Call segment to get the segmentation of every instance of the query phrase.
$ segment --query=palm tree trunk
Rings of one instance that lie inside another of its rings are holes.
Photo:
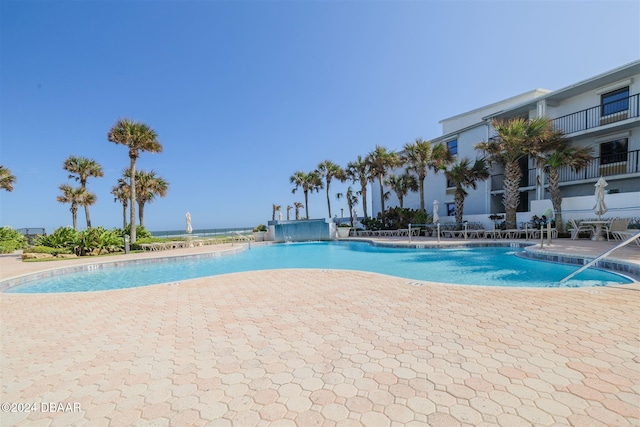
[[[398,197],[399,205],[402,210],[403,207],[403,196],[399,194],[397,195]]]
[[[384,215],[385,210],[384,195],[384,190],[382,181],[383,179],[383,175],[379,173],[378,177],[380,188],[381,209],[381,213]]]
[[[424,188],[424,179],[426,178],[422,178],[419,182],[419,187],[420,205],[420,209],[422,212],[426,212],[425,207]]]
[[[84,208],[85,212],[87,227],[88,229],[91,228],[91,223],[89,211],[89,206],[85,204]]]
[[[549,190],[553,208],[555,213],[555,227],[558,233],[564,233],[563,227],[562,212],[561,208],[562,198],[561,192],[559,184],[559,175],[558,170],[554,168],[550,168],[548,172],[549,182]]]
[[[70,209],[70,210],[72,214],[72,221],[74,230],[77,230],[77,206],[72,205],[72,206]]]
[[[331,214],[330,195],[329,182],[327,182],[326,195],[328,207],[329,218],[333,217],[332,216]]]
[[[138,203],[139,211],[139,223],[141,227],[144,227],[144,202],[140,202]]]
[[[135,180],[136,164],[136,157],[130,156],[130,216],[130,243],[136,243],[136,186]]]
[[[366,200],[367,187],[366,189],[367,184],[361,186],[361,194],[363,205],[363,212],[364,218],[367,218],[368,217],[367,210],[367,198]]]
[[[308,204],[308,191],[304,191],[305,199],[305,205],[306,219],[309,219]]]
[[[123,203],[123,230],[126,229],[127,224],[127,220],[126,216],[127,212],[127,207],[128,207],[126,203]]]
[[[517,207],[519,203],[519,186],[522,175],[522,171],[519,167],[517,160],[516,162],[507,163],[505,167],[505,179],[503,185],[504,191],[503,200],[503,204],[505,208],[506,217],[505,220],[508,226],[513,226],[517,223],[516,214]]]
[[[463,222],[464,200],[464,196],[461,192],[457,191],[456,192],[454,197],[455,205],[455,213],[456,223],[460,224],[461,223]]]

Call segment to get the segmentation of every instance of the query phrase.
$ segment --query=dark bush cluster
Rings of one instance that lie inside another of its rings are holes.
[[[430,224],[432,221],[432,216],[418,209],[414,209],[396,207],[387,209],[384,213],[379,213],[377,218],[364,218],[361,222],[366,228],[368,230],[391,230],[408,228],[408,224]]]

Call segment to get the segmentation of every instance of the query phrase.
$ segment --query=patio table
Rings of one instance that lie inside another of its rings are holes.
[[[591,240],[605,240],[605,239],[602,235],[602,233],[603,227],[607,227],[610,222],[611,221],[599,220],[594,220],[590,221],[588,220],[586,221],[582,221],[581,224],[595,225],[595,230]]]

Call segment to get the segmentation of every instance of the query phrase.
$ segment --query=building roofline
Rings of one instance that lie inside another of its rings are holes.
[[[510,100],[529,94],[534,94],[538,92],[544,93],[535,97],[534,99],[539,99],[544,96],[551,92],[550,90],[541,88],[536,88],[502,100],[462,113],[440,120],[438,123],[441,124],[446,121],[468,115],[472,113],[478,112],[492,107],[497,107],[498,105]],[[504,110],[500,110],[499,112],[506,111]],[[510,110],[511,108],[506,109]]]
[[[503,113],[520,109],[527,106],[535,106],[538,101],[547,99],[558,98],[563,99],[562,94],[570,94],[578,88],[585,86],[618,74],[623,74],[620,78],[626,77],[624,71],[629,70],[628,76],[635,74],[632,70],[635,66],[639,69],[635,72],[640,72],[640,60],[637,60],[624,65],[570,85],[554,91],[550,91],[543,95],[513,106],[501,111],[499,111],[483,117],[482,119],[485,120]]]

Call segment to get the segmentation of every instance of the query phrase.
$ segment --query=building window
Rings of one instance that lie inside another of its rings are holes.
[[[454,188],[456,186],[454,181],[450,179],[447,178],[447,188]]]
[[[455,216],[455,203],[446,203],[446,208],[448,217],[449,216]]]
[[[605,116],[617,113],[628,110],[629,104],[629,86],[624,88],[601,95],[601,116]]]
[[[458,154],[458,141],[459,140],[455,139],[447,142],[447,147],[450,154],[450,155],[454,156]]]
[[[600,145],[600,164],[603,165],[614,163],[625,162],[627,161],[628,149],[628,138],[624,138],[599,144]]]

